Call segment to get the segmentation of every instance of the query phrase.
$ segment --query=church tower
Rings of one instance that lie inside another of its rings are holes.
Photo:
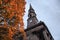
[[[31,5],[30,3],[30,7],[28,13],[28,17],[27,24],[27,28],[29,28],[34,25],[37,24],[38,20],[37,19],[36,14],[34,10]]]
[[[27,29],[25,31],[27,35],[27,39],[30,40],[54,40],[49,30],[48,29],[48,28],[45,24],[45,23],[41,21],[39,23],[37,17],[36,18],[36,14],[34,10],[30,4],[30,7],[28,11],[28,15],[27,24]]]

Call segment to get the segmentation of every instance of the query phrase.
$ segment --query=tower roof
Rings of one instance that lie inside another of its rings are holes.
[[[31,3],[30,5],[30,9],[33,9]]]
[[[28,13],[28,17],[32,17],[33,16],[31,15],[36,16],[35,10],[32,8],[31,3],[30,6]]]
[[[31,4],[30,3],[30,7],[29,10],[33,10],[34,12],[34,10]]]

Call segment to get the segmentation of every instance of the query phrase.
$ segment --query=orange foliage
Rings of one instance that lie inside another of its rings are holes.
[[[14,27],[12,26],[9,27],[9,36],[12,37],[12,36],[15,32],[15,31],[19,29],[17,29],[18,25],[19,24],[20,24],[20,28],[19,31],[21,32],[26,36],[24,31],[24,27],[23,18],[25,10],[25,4],[26,4],[25,0],[4,0],[5,3],[7,3],[7,5],[2,7],[5,8],[7,10],[8,14],[7,18],[8,16],[9,20],[10,18],[11,20],[14,15],[17,17],[17,21],[16,19],[17,22],[13,24],[15,24]],[[6,20],[5,22],[5,27],[7,27]],[[0,1],[0,4],[2,4],[2,1]],[[13,31],[12,32],[12,30],[13,30]]]

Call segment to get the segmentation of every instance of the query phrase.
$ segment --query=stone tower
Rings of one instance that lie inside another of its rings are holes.
[[[28,14],[27,25],[27,29],[25,31],[27,35],[27,39],[30,40],[54,40],[50,32],[44,22],[40,21],[39,23],[37,17],[36,19],[36,14],[34,10],[30,4],[30,10],[29,8]]]
[[[36,24],[37,24],[38,20],[37,19],[36,14],[34,10],[31,5],[30,3],[30,9],[29,7],[28,15],[27,26],[28,28]]]

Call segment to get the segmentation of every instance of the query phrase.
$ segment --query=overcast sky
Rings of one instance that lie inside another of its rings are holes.
[[[47,26],[52,35],[54,39],[55,40],[60,40],[60,0],[26,0],[27,4],[26,2],[26,11],[24,17],[25,29],[27,25],[27,20],[28,16],[27,18],[28,12],[28,11],[30,3],[31,3],[32,7],[33,7],[37,15],[37,17],[39,21],[43,21]]]

